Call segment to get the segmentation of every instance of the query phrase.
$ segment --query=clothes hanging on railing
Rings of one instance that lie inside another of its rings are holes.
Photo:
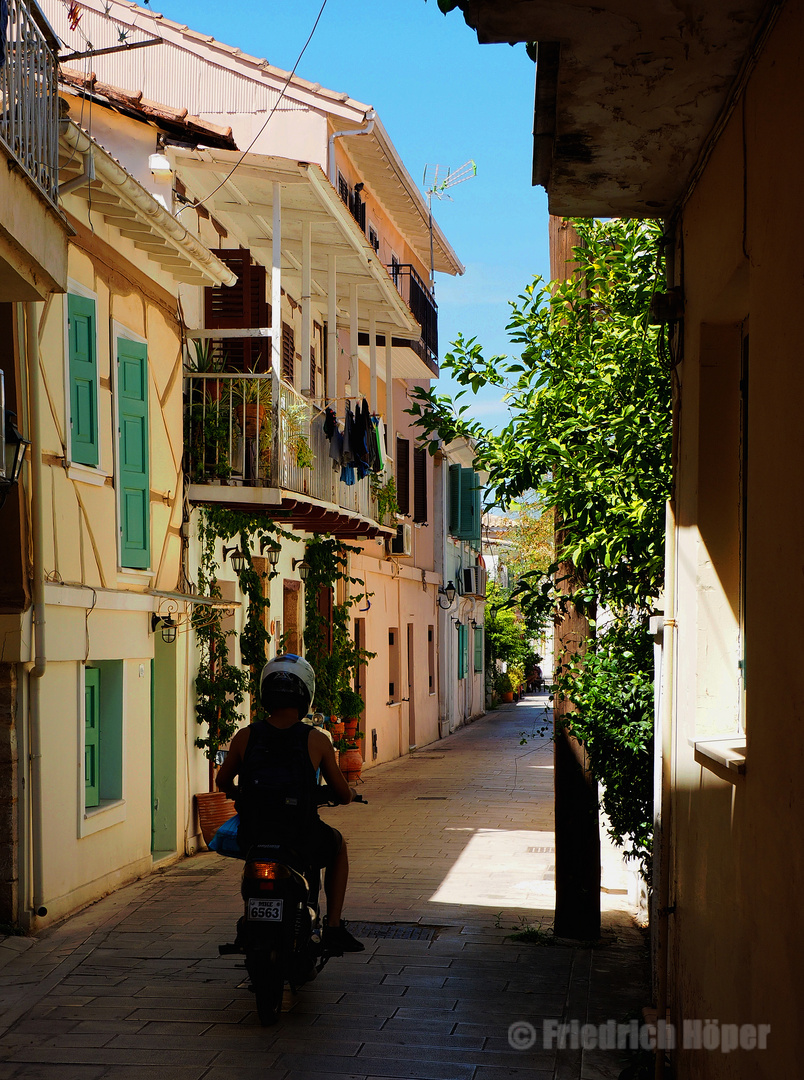
[[[371,473],[378,474],[384,472],[384,426],[381,418],[371,413],[365,397],[353,410],[350,401],[346,402],[342,429],[337,414],[330,404],[324,411],[323,432],[330,442],[329,456],[335,468],[341,467],[340,480],[347,486],[352,486],[359,480],[365,479]]]

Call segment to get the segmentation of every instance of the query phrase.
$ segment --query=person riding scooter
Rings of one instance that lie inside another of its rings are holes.
[[[311,707],[315,691],[315,672],[303,657],[285,653],[268,662],[261,673],[260,699],[268,719],[256,721],[236,734],[216,778],[217,787],[235,800],[240,820],[237,839],[244,856],[252,845],[279,840],[300,850],[313,868],[325,870],[324,888],[328,907],[323,930],[323,947],[329,955],[363,951],[364,945],[349,932],[341,916],[348,882],[348,852],[342,835],[318,817],[317,774],[320,769],[332,795],[341,804],[349,804],[355,796],[339,768],[331,742],[324,733],[301,722]]]

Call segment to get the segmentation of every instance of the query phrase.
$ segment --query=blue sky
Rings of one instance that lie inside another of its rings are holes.
[[[477,163],[477,176],[453,189],[453,201],[434,202],[434,214],[467,270],[463,278],[436,277],[441,355],[458,333],[477,337],[487,353],[507,353],[510,347],[504,327],[508,319],[509,303],[537,273],[548,277],[547,209],[544,191],[531,185],[532,133],[535,70],[522,45],[480,45],[458,11],[444,17],[433,0],[370,0],[360,5],[352,0],[330,0],[298,69],[299,75],[374,106],[414,180],[420,183],[427,162],[457,169],[470,158]],[[288,70],[292,67],[321,8],[321,0],[263,0],[257,4],[238,0],[152,0],[154,10]],[[480,420],[495,425],[505,418],[498,391],[480,395],[475,413]]]

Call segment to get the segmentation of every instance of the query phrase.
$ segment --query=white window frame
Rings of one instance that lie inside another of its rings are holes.
[[[78,695],[76,712],[78,717],[78,810],[77,835],[79,839],[95,834],[125,821],[127,816],[126,799],[126,760],[127,714],[127,660],[120,658],[122,686],[121,733],[121,798],[103,801],[96,807],[86,808],[85,803],[84,763],[85,747],[85,679],[86,663],[79,663],[77,685]],[[93,666],[96,660],[89,660],[89,666]]]

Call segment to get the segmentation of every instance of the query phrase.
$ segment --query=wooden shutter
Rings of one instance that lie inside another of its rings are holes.
[[[345,205],[349,206],[349,188],[347,182],[340,172],[338,174],[338,192],[339,196]]]
[[[120,337],[117,341],[117,377],[119,469],[120,553],[121,566],[144,569],[150,565],[150,496],[147,345]]]
[[[328,654],[332,649],[332,625],[334,596],[332,587],[323,586],[318,590],[317,599],[317,609],[324,621],[325,644]]]
[[[460,508],[458,536],[465,540],[471,540],[474,529],[474,497],[473,493],[476,487],[475,474],[471,468],[462,468],[460,474],[460,484],[461,488],[460,499]]]
[[[427,461],[429,456],[426,449],[419,447],[415,447],[413,457],[414,495],[414,510],[413,517],[415,522],[428,522],[427,476]]]
[[[95,300],[86,297],[68,294],[68,343],[69,351],[70,407],[71,457],[73,461],[92,466],[99,465],[98,381],[97,376],[97,341]]]
[[[479,475],[474,472],[474,477],[472,494],[473,516],[473,526],[471,540],[471,545],[475,550],[480,551],[482,544],[482,495]]]
[[[483,627],[478,627],[473,631],[474,659],[474,670],[476,674],[483,670]]]
[[[295,337],[293,327],[283,321],[282,326],[282,376],[291,386],[294,385],[294,371]]]
[[[465,679],[467,672],[467,642],[468,636],[466,624],[461,623],[458,627],[458,680]]]
[[[84,691],[85,713],[85,808],[99,806],[100,771],[100,669],[86,667],[85,672],[85,687]]]
[[[449,465],[449,489],[448,493],[449,503],[449,532],[457,537],[460,533],[461,509],[461,466],[457,464]]]
[[[397,502],[401,515],[407,515],[410,511],[410,470],[409,453],[410,447],[408,439],[397,437],[396,444],[396,480]]]
[[[214,252],[239,278],[234,286],[205,287],[205,325],[207,329],[233,329],[267,327],[271,325],[271,311],[266,299],[266,272],[263,266],[252,264],[249,249],[219,249]],[[219,359],[225,359],[227,369],[235,371],[253,371],[264,372],[270,370],[270,339],[226,339],[214,344],[214,351]]]

